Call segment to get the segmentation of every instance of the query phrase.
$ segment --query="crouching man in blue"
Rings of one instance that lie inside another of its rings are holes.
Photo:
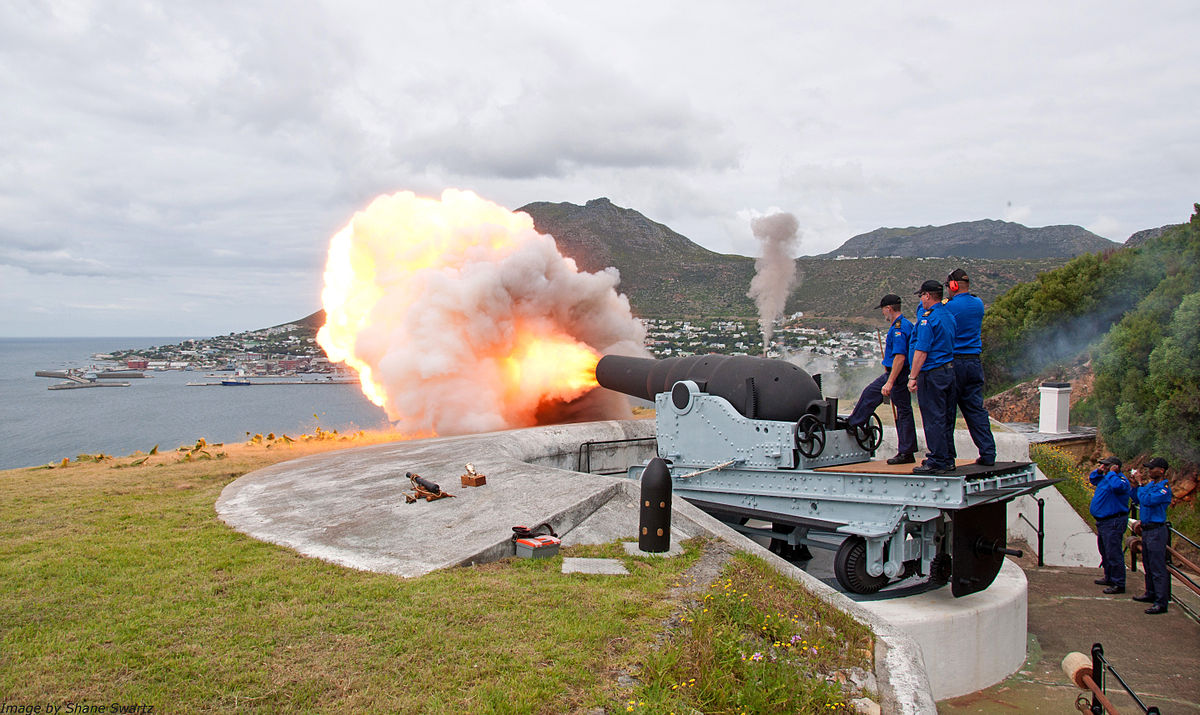
[[[1104,594],[1124,594],[1126,577],[1123,550],[1123,537],[1127,526],[1131,485],[1121,472],[1122,462],[1113,455],[1100,460],[1100,466],[1089,474],[1089,481],[1096,488],[1090,506],[1090,511],[1096,522],[1098,547],[1100,552],[1104,578],[1094,581],[1098,585],[1105,585]]]
[[[892,293],[882,298],[878,307],[890,325],[884,347],[882,365],[885,372],[864,388],[848,421],[851,427],[862,427],[881,403],[889,397],[895,409],[896,425],[898,436],[898,453],[887,460],[888,464],[914,463],[917,447],[915,423],[908,384],[909,373],[908,354],[913,325],[901,312],[901,297]]]
[[[1171,594],[1171,584],[1166,562],[1166,550],[1168,543],[1168,530],[1166,526],[1166,511],[1172,499],[1172,493],[1166,474],[1168,463],[1163,457],[1155,457],[1146,462],[1145,466],[1149,471],[1149,479],[1133,491],[1133,502],[1139,505],[1145,570],[1145,593],[1132,600],[1153,604],[1144,612],[1151,615],[1166,613]]]

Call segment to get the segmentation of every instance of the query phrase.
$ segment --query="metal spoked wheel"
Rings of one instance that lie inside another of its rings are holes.
[[[885,575],[872,576],[867,573],[867,557],[865,540],[859,536],[850,536],[844,540],[835,555],[835,576],[839,584],[848,591],[859,594],[869,594],[877,592],[889,581]]]
[[[872,413],[865,424],[854,428],[853,432],[856,440],[863,449],[869,452],[874,453],[882,443],[883,437],[882,424],[877,414]]]
[[[821,454],[826,443],[826,435],[824,423],[816,416],[811,414],[804,414],[795,426],[795,441],[797,448],[802,455],[809,458],[814,458]]]

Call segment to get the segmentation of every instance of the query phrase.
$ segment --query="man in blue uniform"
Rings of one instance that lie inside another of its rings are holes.
[[[1163,457],[1155,457],[1146,462],[1145,466],[1149,471],[1148,480],[1134,491],[1133,499],[1140,507],[1140,516],[1145,573],[1145,593],[1132,599],[1153,604],[1144,612],[1151,615],[1166,613],[1171,594],[1171,583],[1166,564],[1166,550],[1168,543],[1168,529],[1166,525],[1166,511],[1172,499],[1172,493],[1166,474],[1168,463]]]
[[[1121,471],[1122,461],[1113,455],[1100,460],[1100,466],[1090,473],[1089,480],[1095,490],[1090,506],[1091,515],[1095,518],[1097,529],[1097,540],[1104,576],[1094,582],[1098,585],[1104,585],[1106,594],[1125,593],[1125,566],[1122,547],[1128,519],[1131,486]]]
[[[864,388],[848,421],[850,426],[856,428],[865,425],[869,417],[884,400],[890,397],[896,413],[896,425],[898,436],[898,453],[887,460],[888,464],[914,463],[917,446],[914,419],[908,385],[909,371],[908,354],[913,325],[901,312],[901,298],[893,293],[882,298],[878,307],[890,325],[884,347],[882,364],[884,369],[883,373]]]
[[[951,407],[949,420],[953,423],[956,418],[956,408],[962,412],[971,437],[978,450],[977,464],[991,466],[995,464],[996,448],[988,413],[983,404],[984,377],[981,360],[982,343],[981,336],[981,326],[984,313],[984,304],[979,298],[969,292],[969,278],[965,271],[960,268],[949,274],[946,284],[950,292],[946,307],[955,316],[956,328],[954,347],[954,368],[956,383],[956,405]],[[955,455],[953,441],[950,452]]]
[[[912,357],[908,389],[917,393],[928,453],[923,463],[912,470],[913,474],[940,474],[953,472],[956,467],[952,453],[953,425],[949,418],[955,399],[955,385],[953,357],[953,343],[956,332],[955,318],[942,304],[943,290],[942,284],[934,280],[926,280],[917,292],[921,303],[912,343]]]

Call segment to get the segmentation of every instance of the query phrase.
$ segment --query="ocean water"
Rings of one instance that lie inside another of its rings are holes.
[[[158,446],[165,451],[204,438],[211,443],[245,441],[246,433],[309,434],[318,426],[326,430],[387,429],[385,412],[368,401],[356,384],[259,386],[247,387],[188,387],[188,381],[212,381],[201,371],[147,372],[147,379],[129,379],[130,387],[120,387],[51,391],[46,388],[60,380],[34,377],[34,371],[91,366],[93,353],[177,343],[184,338],[0,338],[0,469],[35,466],[85,453],[124,455]]]

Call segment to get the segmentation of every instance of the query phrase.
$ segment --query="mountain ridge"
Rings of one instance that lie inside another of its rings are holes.
[[[1033,228],[1017,223],[991,219],[982,219],[939,226],[896,228],[884,227],[852,237],[836,249],[818,256],[824,258],[909,257],[1012,258],[1072,258],[1078,255],[1118,248],[1120,244],[1101,237],[1077,225],[1057,225]]]
[[[534,202],[517,209],[530,215],[538,232],[553,236],[562,254],[575,260],[582,270],[594,271],[616,266],[622,278],[618,290],[628,295],[635,313],[641,317],[756,317],[757,309],[746,295],[755,272],[753,257],[716,253],[632,209],[617,206],[604,197],[581,204]],[[886,293],[910,294],[923,280],[941,279],[960,266],[974,278],[972,287],[985,301],[1066,261],[1066,257],[988,259],[945,257],[866,258],[834,261],[821,257],[806,256],[795,259],[798,281],[787,300],[786,313],[801,311],[818,317],[868,319],[876,317],[879,298]]]

